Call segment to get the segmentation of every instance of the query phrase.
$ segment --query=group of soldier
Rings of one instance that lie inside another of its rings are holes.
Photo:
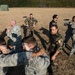
[[[73,55],[75,51],[75,16],[73,16],[72,19],[72,21],[65,22],[64,25],[67,26],[68,26],[68,28],[66,32],[65,39],[64,38],[63,43],[62,48],[64,44],[66,46],[67,45],[70,38],[72,39],[72,48],[70,53],[69,56]],[[49,31],[52,25],[57,25],[58,17],[58,15],[56,13],[54,16],[53,14],[53,20],[50,22],[49,27]]]
[[[18,25],[17,24],[15,20],[10,21],[11,26],[7,27],[3,32],[0,32],[0,53],[1,51],[0,56],[0,75],[5,75],[9,69],[8,67],[18,66],[21,65],[22,67],[22,64],[25,69],[25,74],[28,75],[46,75],[47,69],[48,65],[49,67],[50,62],[49,58],[45,51],[43,50],[45,49],[39,48],[39,47],[37,42],[33,35],[34,31],[35,24],[38,22],[34,17],[33,19],[33,14],[31,13],[27,19],[26,18],[25,23],[27,31],[26,35],[22,40],[21,29],[20,31],[20,26]],[[4,37],[6,36],[8,37],[8,41],[6,42]]]
[[[50,64],[50,66],[54,65],[58,65],[55,60],[56,60],[56,58],[59,54],[60,53],[62,52],[63,46],[63,45],[67,44],[67,37],[68,38],[69,38],[67,34],[65,37],[66,38],[64,41],[63,39],[60,33],[59,34],[59,29],[57,23],[58,19],[58,15],[57,14],[53,15],[53,19],[49,24],[49,45],[48,52],[49,50],[49,55],[47,55],[47,54],[44,49],[43,49],[39,47],[37,42],[34,36],[34,28],[35,28],[37,23],[39,22],[34,18],[32,13],[30,13],[28,18],[26,18],[24,22],[25,22],[25,25],[21,27],[24,28],[24,37],[22,40],[21,29],[20,31],[20,26],[18,25],[17,24],[15,20],[13,20],[9,23],[12,25],[7,28],[2,32],[0,32],[0,53],[1,51],[0,56],[0,75],[5,75],[7,72],[9,68],[7,67],[11,67],[20,65],[24,65],[25,69],[25,74],[28,75],[46,75],[47,69]],[[67,23],[64,23],[69,26],[70,26],[71,30],[70,32],[72,36],[71,36],[73,39],[73,44],[72,49],[70,53],[70,57],[75,51],[75,16],[73,16],[72,21]],[[6,42],[4,38],[5,38],[6,35],[9,39],[7,42],[6,44]],[[50,55],[50,59],[49,57]]]
[[[50,41],[49,39],[50,47],[49,45],[50,57],[50,68],[51,66],[53,71],[48,70],[51,72],[52,72],[56,71],[54,72],[58,71],[53,69],[55,69],[54,66],[59,66],[57,62],[57,57],[59,60],[58,56],[59,58],[60,53],[62,53],[64,47],[66,47],[66,45],[67,45],[70,38],[72,38],[72,48],[70,48],[69,58],[70,57],[75,53],[75,16],[72,17],[72,21],[68,21],[67,23],[67,21],[63,24],[69,27],[68,28],[66,32],[65,39],[63,39],[59,31],[58,26],[58,16],[56,13],[55,16],[54,14],[52,18],[54,19],[49,23],[49,32],[50,38],[49,36]]]

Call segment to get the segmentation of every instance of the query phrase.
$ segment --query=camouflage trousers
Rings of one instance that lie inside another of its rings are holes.
[[[73,44],[72,49],[70,53],[70,56],[74,54],[75,52],[75,34],[73,34]]]
[[[46,75],[47,69],[42,70],[44,69],[42,68],[37,69],[31,66],[26,67],[28,68],[25,67],[25,74],[28,75]]]
[[[54,73],[58,72],[59,68],[58,70],[59,67],[60,59],[59,59],[61,55],[61,53],[58,54],[57,58],[53,61],[51,60],[52,56],[56,53],[55,52],[51,52],[50,55],[50,64],[51,62],[50,67],[50,73],[54,74]]]
[[[34,27],[27,27],[26,37],[27,36],[32,35],[33,37],[34,31]]]
[[[8,69],[9,68],[5,67],[6,68],[0,67],[0,75],[6,75],[6,74],[8,70]]]

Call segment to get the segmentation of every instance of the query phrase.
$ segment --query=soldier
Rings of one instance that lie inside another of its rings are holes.
[[[56,15],[55,13],[52,18],[54,19],[49,23],[49,37],[50,35],[49,39],[49,41],[51,37],[52,39],[51,30],[51,26],[53,25],[57,25],[58,17],[57,13]]]
[[[22,39],[21,32],[19,24],[18,26],[15,20],[11,20],[10,22],[11,26],[7,28],[7,35],[9,39],[7,45],[8,49],[9,48],[11,53],[13,53],[17,52],[21,50],[21,48],[22,42],[21,44]],[[13,72],[18,69],[20,69],[22,68],[19,68],[19,66],[15,67],[11,67],[7,70],[10,71],[12,69]]]
[[[33,36],[35,26],[38,21],[34,18],[32,13],[30,13],[29,17],[24,21],[26,26],[27,26],[27,32],[26,36],[32,35]]]
[[[70,23],[73,30],[72,31],[73,37],[72,35],[73,41],[73,43],[72,46],[73,44],[72,49],[70,53],[70,56],[74,54],[72,53],[75,53],[75,16],[73,16],[72,21],[71,23]]]
[[[58,17],[57,13],[56,15],[55,13],[52,18],[54,19],[49,23],[49,31],[52,25],[57,25]]]
[[[31,57],[30,58],[28,61],[28,63],[25,68],[26,75],[46,75],[47,69],[48,65],[49,67],[50,62],[48,57],[46,53],[42,55],[41,56]],[[33,37],[29,38],[28,37],[25,41],[24,39],[25,44],[29,45],[28,46],[31,50],[32,51],[35,53],[41,52],[39,51],[41,50],[37,45],[37,43],[35,38]]]
[[[31,37],[28,37],[24,39],[23,48],[23,49],[27,51],[23,52],[21,52],[10,55],[10,54],[4,57],[0,56],[1,60],[0,61],[0,67],[13,66],[22,65],[20,64],[25,64],[26,66],[26,75],[45,75],[46,73],[47,68],[50,63],[49,59],[44,50],[42,49],[39,50],[38,48],[36,49],[37,48],[33,46],[36,46],[36,42],[35,38]],[[3,46],[0,46],[0,50],[3,51],[4,49],[7,50],[7,48]]]
[[[71,22],[65,22],[64,25],[68,27],[65,34],[66,34],[65,37],[64,42],[64,46],[66,46],[70,38],[72,39],[70,40],[74,40],[72,38],[73,34],[72,33],[73,28],[71,26]]]
[[[15,20],[13,20],[10,22],[11,26],[12,27],[8,27],[7,30],[7,36],[9,37],[8,46],[12,49],[13,47],[13,49],[18,51],[22,49],[20,49],[21,47],[21,42],[22,40],[20,27],[17,25]]]
[[[56,59],[59,53],[61,52],[63,43],[62,37],[59,33],[58,30],[58,26],[57,25],[53,25],[51,26],[51,30],[52,38],[50,40],[50,48],[49,46],[50,56],[51,66],[53,65],[57,66],[55,65],[58,65]],[[54,69],[53,68],[53,70],[54,70]]]

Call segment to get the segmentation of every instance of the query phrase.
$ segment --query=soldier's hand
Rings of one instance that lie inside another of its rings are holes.
[[[32,26],[35,27],[35,24]]]
[[[31,49],[29,48],[27,43],[23,43],[23,49],[27,50],[28,51]]]
[[[11,28],[10,26],[8,27],[7,28],[7,32],[10,32]]]
[[[55,56],[51,56],[53,57],[50,59],[54,61],[56,58]]]
[[[10,49],[13,49],[13,46],[9,46]]]
[[[7,33],[11,31],[7,29]]]
[[[32,53],[33,58],[34,57],[38,55],[36,53]]]
[[[37,56],[41,56],[45,54],[46,53],[44,49],[41,49],[40,51],[36,53],[32,53],[33,58],[34,57]]]
[[[11,26],[7,26],[9,27],[5,28],[10,30],[11,28]]]
[[[0,51],[4,54],[8,54],[8,50],[6,46],[2,45],[1,47],[0,45]]]

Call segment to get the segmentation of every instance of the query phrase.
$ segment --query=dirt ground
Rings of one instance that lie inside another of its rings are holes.
[[[53,14],[58,14],[59,18],[58,20],[58,24],[60,31],[61,35],[62,34],[64,40],[65,33],[67,29],[66,25],[65,27],[64,24],[64,19],[70,19],[71,21],[72,16],[75,16],[75,8],[10,8],[9,11],[0,11],[0,31],[4,30],[6,28],[10,25],[10,21],[14,19],[15,20],[18,22],[16,23],[20,25],[20,26],[24,24],[24,19],[26,19],[22,17],[25,16],[29,16],[30,13],[33,13],[34,17],[38,20],[38,23],[35,29],[35,35],[34,35],[36,38],[38,42],[41,46],[42,47],[47,50],[48,46],[48,44],[47,44],[49,40],[48,29],[49,23],[52,19]],[[72,57],[68,57],[68,52],[69,54],[70,50],[66,48],[65,47],[62,53],[61,53],[58,60],[59,65],[60,66],[56,67],[56,73],[55,71],[54,75],[75,75],[75,53]],[[10,75],[24,75],[20,73],[18,72],[20,72],[18,68],[17,72],[16,70],[11,70],[10,68],[10,73],[7,74]],[[71,40],[67,43],[71,46],[72,41]],[[21,28],[22,32],[23,32],[23,31]],[[23,69],[22,67],[21,69]]]

